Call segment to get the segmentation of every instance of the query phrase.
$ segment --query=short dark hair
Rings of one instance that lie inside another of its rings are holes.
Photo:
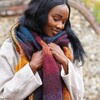
[[[50,10],[54,7],[58,5],[61,5],[66,4],[67,8],[68,6],[69,11],[69,15],[67,20],[65,24],[64,30],[66,31],[66,34],[68,34],[68,37],[70,41],[71,45],[73,49],[74,60],[72,61],[82,61],[84,64],[84,58],[85,52],[81,44],[81,43],[73,31],[72,31],[70,23],[70,7],[68,3],[68,0],[31,0],[28,6],[28,7],[23,14],[19,20],[19,24],[24,26],[33,31],[39,34],[44,34],[43,29],[45,24],[47,23],[48,19],[48,14]]]

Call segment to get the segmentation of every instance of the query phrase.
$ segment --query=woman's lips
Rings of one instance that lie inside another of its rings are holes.
[[[56,30],[52,30],[53,34],[57,34],[59,31]]]

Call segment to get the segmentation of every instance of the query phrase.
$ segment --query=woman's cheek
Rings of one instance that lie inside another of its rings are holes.
[[[55,25],[55,23],[52,17],[49,17],[48,20],[48,26],[50,27],[54,27]]]

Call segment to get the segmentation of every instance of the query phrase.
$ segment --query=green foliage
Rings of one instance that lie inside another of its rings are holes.
[[[96,3],[96,5],[94,7],[94,12],[93,10],[94,15],[96,18],[97,22],[99,22],[100,24],[100,3]]]
[[[83,1],[86,5],[86,6],[90,8],[93,13],[95,17],[97,22],[100,23],[100,0],[83,0]]]

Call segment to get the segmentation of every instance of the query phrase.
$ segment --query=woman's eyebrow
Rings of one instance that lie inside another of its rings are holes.
[[[56,15],[59,16],[61,19],[62,17],[63,16],[59,14],[55,14],[56,17]],[[64,21],[68,19],[68,17],[64,19]]]
[[[55,14],[54,16],[58,16],[62,18],[63,17],[59,14]]]

